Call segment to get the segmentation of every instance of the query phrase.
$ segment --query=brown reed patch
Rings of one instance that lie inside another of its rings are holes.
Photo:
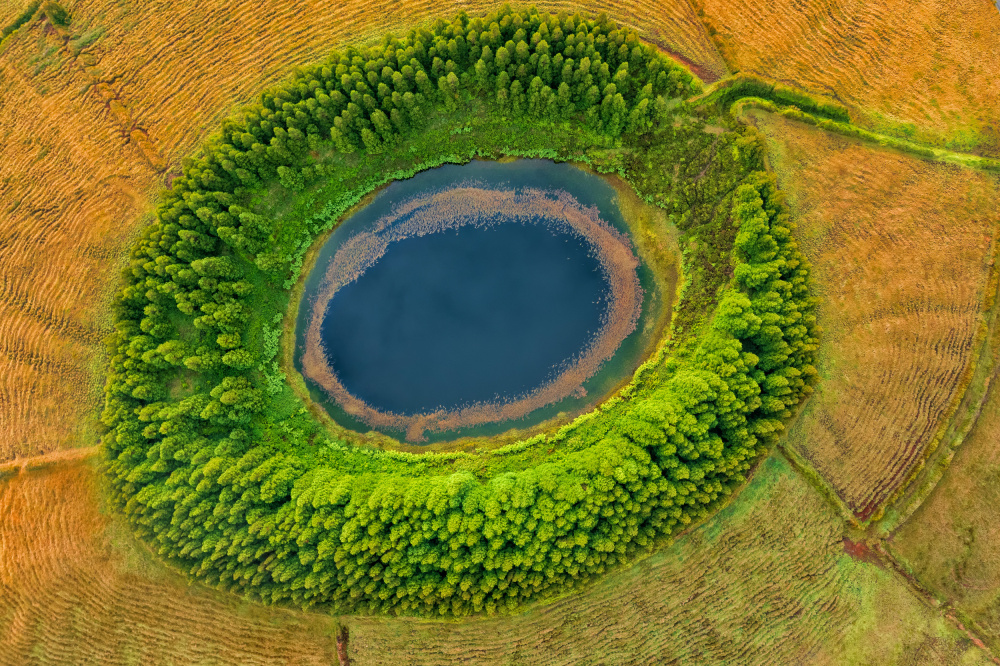
[[[636,270],[639,264],[628,239],[601,218],[596,208],[582,206],[569,194],[561,191],[488,189],[472,186],[461,186],[410,200],[374,223],[370,230],[359,232],[344,241],[328,266],[311,311],[302,360],[303,374],[321,386],[347,413],[374,428],[405,431],[408,441],[421,441],[426,431],[445,431],[520,418],[541,407],[584,391],[583,384],[615,353],[625,338],[634,331],[641,312],[643,293]],[[585,241],[600,263],[608,286],[608,304],[600,327],[582,351],[562,367],[552,380],[521,396],[512,396],[493,402],[478,402],[457,408],[410,415],[379,410],[348,391],[340,381],[325,352],[321,331],[329,303],[339,289],[355,280],[382,257],[389,245],[400,240],[465,227],[487,227],[498,223],[545,224],[560,233],[569,233]]]
[[[789,441],[809,460],[862,520],[872,516],[908,479],[951,416],[965,390],[984,308],[995,234],[1000,224],[1000,183],[996,177],[958,167],[934,163],[836,136],[770,114],[754,113],[758,126],[767,134],[770,158],[797,222],[799,245],[812,263],[819,303],[818,318],[823,330],[818,363],[822,382],[789,433]]]

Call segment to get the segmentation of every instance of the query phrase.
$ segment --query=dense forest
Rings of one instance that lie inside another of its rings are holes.
[[[721,504],[782,430],[782,421],[810,388],[816,332],[808,269],[792,238],[790,222],[752,129],[736,126],[718,99],[694,105],[701,84],[682,67],[605,19],[504,10],[477,19],[461,14],[365,50],[347,49],[301,71],[229,121],[185,165],[157,206],[157,218],[132,249],[116,304],[105,409],[107,468],[116,504],[159,555],[203,582],[259,600],[350,611],[453,615],[508,611],[529,600],[559,593],[648,551]],[[364,195],[387,180],[441,163],[503,154],[578,159],[624,176],[643,197],[668,209],[684,241],[686,286],[671,335],[620,396],[566,427],[502,449],[476,454],[410,454],[349,445],[314,420],[275,360],[289,293],[310,243]]]

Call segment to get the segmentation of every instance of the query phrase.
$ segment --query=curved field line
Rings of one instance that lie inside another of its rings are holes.
[[[731,70],[773,78],[816,93],[829,95],[850,106],[863,126],[905,138],[1000,157],[1000,136],[996,100],[1000,98],[1000,59],[986,55],[1000,53],[1000,15],[989,1],[957,3],[941,0],[869,2],[865,0],[819,0],[811,3],[798,0],[697,0],[710,32]]]
[[[988,290],[993,243],[1000,216],[989,204],[1000,194],[1000,178],[921,160],[890,151],[878,150],[771,115],[754,117],[769,139],[771,160],[797,220],[799,243],[814,265],[820,300],[819,318],[823,331],[818,366],[823,381],[790,432],[788,442],[815,467],[862,522],[869,520],[904,484],[935,444],[961,401],[982,342],[982,313],[992,300]]]

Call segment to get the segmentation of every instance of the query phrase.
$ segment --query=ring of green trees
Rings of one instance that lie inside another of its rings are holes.
[[[531,599],[559,594],[667,542],[674,533],[717,508],[774,440],[814,377],[815,323],[807,263],[799,256],[775,181],[764,169],[761,142],[754,129],[738,125],[719,107],[688,104],[701,85],[683,68],[608,20],[503,9],[482,18],[457,16],[365,50],[347,49],[295,74],[213,135],[158,201],[157,219],[134,245],[116,302],[105,410],[107,466],[115,504],[161,557],[208,584],[259,600],[346,611],[449,615],[506,612]],[[618,172],[647,200],[666,208],[681,234],[685,281],[670,335],[619,395],[559,430],[488,452],[415,454],[347,444],[313,418],[287,382],[276,357],[284,318],[306,248],[347,209],[384,182],[445,162],[461,162],[476,156],[527,155],[587,161],[597,170]]]

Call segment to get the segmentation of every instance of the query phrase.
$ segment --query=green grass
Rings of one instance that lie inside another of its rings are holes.
[[[702,526],[680,536],[673,545],[611,575],[590,588],[548,604],[535,605],[515,617],[455,622],[339,616],[339,621],[349,628],[352,664],[421,663],[429,666],[459,663],[494,664],[608,664],[642,663],[685,664],[987,664],[988,658],[935,609],[929,607],[893,573],[873,563],[854,560],[842,549],[843,524],[835,510],[776,453],[763,462],[750,482],[728,506]]]

